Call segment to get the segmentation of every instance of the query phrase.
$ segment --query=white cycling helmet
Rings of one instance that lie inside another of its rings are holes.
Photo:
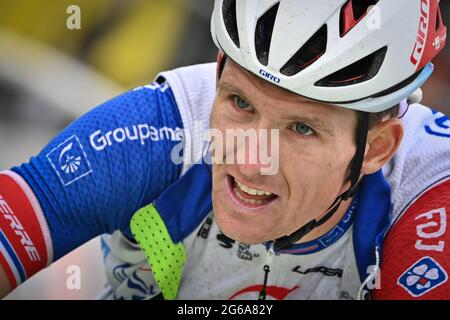
[[[377,112],[393,107],[414,93],[430,76],[433,70],[432,60],[444,46],[446,41],[446,28],[443,23],[438,0],[314,0],[216,0],[211,23],[211,32],[216,45],[233,61],[256,75],[293,92],[308,98],[360,111]]]

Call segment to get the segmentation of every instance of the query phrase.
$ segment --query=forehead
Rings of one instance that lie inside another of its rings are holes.
[[[309,109],[313,112],[319,114],[325,113],[330,114],[330,113],[346,115],[356,115],[355,111],[336,106],[334,105],[312,100],[275,85],[255,75],[241,67],[230,59],[227,59],[222,75],[219,81],[219,88],[230,91],[234,91],[250,102],[255,102],[259,97],[265,99],[265,101],[271,101],[276,104],[282,110],[282,105],[276,102],[287,103],[291,109],[295,109],[301,111],[305,111]]]

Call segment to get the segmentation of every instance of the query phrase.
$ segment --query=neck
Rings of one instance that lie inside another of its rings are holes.
[[[342,201],[338,210],[334,213],[332,217],[322,225],[314,229],[309,233],[307,234],[300,240],[296,243],[305,243],[319,238],[331,230],[341,221],[343,217],[346,213],[350,206],[353,198],[350,198],[345,201]]]

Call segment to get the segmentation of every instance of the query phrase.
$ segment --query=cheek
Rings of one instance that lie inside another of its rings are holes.
[[[305,202],[302,204],[309,204],[331,197],[340,190],[347,176],[347,169],[353,157],[356,148],[350,144],[341,143],[342,147],[337,147],[340,143],[327,144],[316,142],[300,142],[294,147],[285,143],[280,151],[281,160],[280,166],[288,185],[290,195],[295,198],[301,197]]]
[[[226,135],[226,130],[231,129],[233,124],[229,121],[227,116],[223,113],[223,106],[216,102],[215,101],[211,114],[210,123],[211,145],[211,150],[213,159],[213,163],[223,163],[225,156],[232,150],[227,150]]]
[[[324,189],[331,188],[340,188],[344,182],[347,175],[347,169],[351,161],[353,154],[351,150],[344,150],[344,148],[337,148],[324,151],[321,157],[318,157],[315,161],[315,167],[310,170],[317,176],[321,178],[315,179],[317,184],[321,185]]]
[[[216,133],[221,135],[223,141],[226,136],[226,129],[232,129],[236,126],[236,122],[231,119],[230,114],[227,109],[226,102],[219,102],[216,100],[213,106],[210,119],[210,128],[212,131],[212,133]]]
[[[325,164],[327,166],[329,174],[342,180],[346,178],[348,174],[348,169],[355,155],[356,151],[356,147],[352,141],[350,136],[347,140],[342,139],[342,141],[334,143],[334,148],[330,149],[329,154],[324,158],[326,159]]]
[[[230,103],[227,99],[218,96],[214,101],[212,109],[210,118],[211,128],[222,130],[226,128],[232,127],[233,122]]]
[[[219,113],[219,109],[217,101],[214,101],[214,102],[211,113],[210,120],[210,127],[213,129],[219,129],[219,118],[220,120]]]

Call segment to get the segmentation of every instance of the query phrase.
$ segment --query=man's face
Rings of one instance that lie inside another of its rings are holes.
[[[290,234],[311,220],[320,217],[328,208],[337,196],[348,188],[346,181],[347,170],[356,150],[354,135],[357,119],[354,111],[315,102],[274,86],[267,82],[251,74],[229,60],[224,69],[219,83],[211,117],[211,128],[220,130],[225,138],[227,129],[279,130],[279,141],[268,140],[268,150],[272,150],[270,144],[278,143],[279,151],[279,168],[274,175],[261,175],[261,162],[238,164],[213,164],[213,182],[212,197],[215,216],[220,229],[229,237],[247,244],[257,244]],[[248,159],[252,150],[238,146],[226,149],[224,137],[224,154],[236,153],[243,151]],[[245,186],[267,192],[263,195],[254,195]],[[258,146],[265,141],[258,140]]]

